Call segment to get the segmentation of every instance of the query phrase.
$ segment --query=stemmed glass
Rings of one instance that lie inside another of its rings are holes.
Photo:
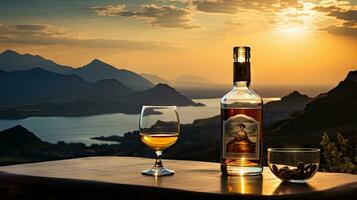
[[[176,106],[149,106],[143,105],[140,118],[140,138],[142,142],[155,151],[156,157],[156,161],[154,166],[150,169],[142,171],[142,174],[146,175],[155,176],[166,176],[173,175],[174,171],[166,168],[163,166],[161,157],[164,150],[173,145],[177,141],[180,131],[180,127],[179,118]]]

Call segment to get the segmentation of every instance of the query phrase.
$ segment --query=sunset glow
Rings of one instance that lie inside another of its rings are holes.
[[[89,63],[92,59],[97,58],[113,65],[140,73],[156,74],[166,79],[172,79],[180,75],[186,74],[202,76],[217,83],[230,84],[232,69],[232,47],[236,45],[244,45],[252,47],[253,82],[258,85],[317,85],[321,84],[334,85],[346,76],[347,71],[357,69],[357,10],[356,1],[312,0],[307,1],[299,0],[295,1],[277,0],[260,1],[224,0],[195,0],[169,1],[165,0],[145,1],[42,1],[38,0],[37,3],[5,1],[0,4],[0,51],[12,49],[22,53],[38,54],[61,64],[79,67]]]

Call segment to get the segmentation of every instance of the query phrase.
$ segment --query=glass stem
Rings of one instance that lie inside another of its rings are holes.
[[[162,159],[162,151],[155,151],[156,155],[156,161],[154,167],[155,168],[162,168],[163,166],[162,161],[161,157]]]

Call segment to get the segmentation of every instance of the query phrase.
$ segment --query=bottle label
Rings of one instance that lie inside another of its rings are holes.
[[[248,62],[242,62],[244,63],[238,62],[234,62],[234,67],[233,80],[234,82],[239,81],[250,81],[250,63]]]
[[[260,126],[259,122],[253,118],[243,114],[238,114],[228,118],[227,120],[223,121],[222,127],[223,131],[222,143],[223,147],[223,158],[234,159],[242,158],[253,159],[259,159],[259,148],[258,141],[259,143]]]

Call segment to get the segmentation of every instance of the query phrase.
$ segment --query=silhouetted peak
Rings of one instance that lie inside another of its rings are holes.
[[[20,125],[17,125],[8,129],[7,130],[7,131],[22,132],[29,132],[26,128]]]
[[[83,68],[99,69],[106,68],[114,68],[114,67],[98,59],[93,59],[90,63],[82,67]]]
[[[87,65],[110,65],[98,59],[94,59]]]
[[[0,54],[5,55],[21,55],[19,53],[13,50],[12,50],[9,49],[4,51]]]
[[[345,81],[352,81],[357,82],[357,70],[353,71],[350,71],[345,79]]]
[[[94,63],[92,64],[97,63],[105,63],[100,60],[95,58],[96,59],[94,59],[89,63]]]
[[[13,137],[19,137],[20,140],[22,140],[26,137],[27,138],[31,138],[40,141],[40,139],[27,129],[24,127],[20,125],[16,125],[16,126],[10,128],[2,131],[1,130],[0,135],[4,140],[4,137],[8,136]]]
[[[295,90],[296,91],[291,92],[288,96],[301,96],[303,95],[299,92]]]
[[[159,90],[166,89],[170,89],[174,90],[174,88],[170,87],[168,84],[160,83],[156,85],[153,89]]]
[[[289,94],[286,96],[282,97],[282,100],[289,101],[297,101],[306,100],[310,100],[311,98],[306,95],[304,95],[297,91],[293,91],[293,92]]]
[[[47,144],[43,142],[42,143],[41,139],[36,136],[36,135],[20,125],[17,125],[13,127],[0,132],[0,149],[12,150],[12,149],[21,151],[22,150],[33,149]]]

